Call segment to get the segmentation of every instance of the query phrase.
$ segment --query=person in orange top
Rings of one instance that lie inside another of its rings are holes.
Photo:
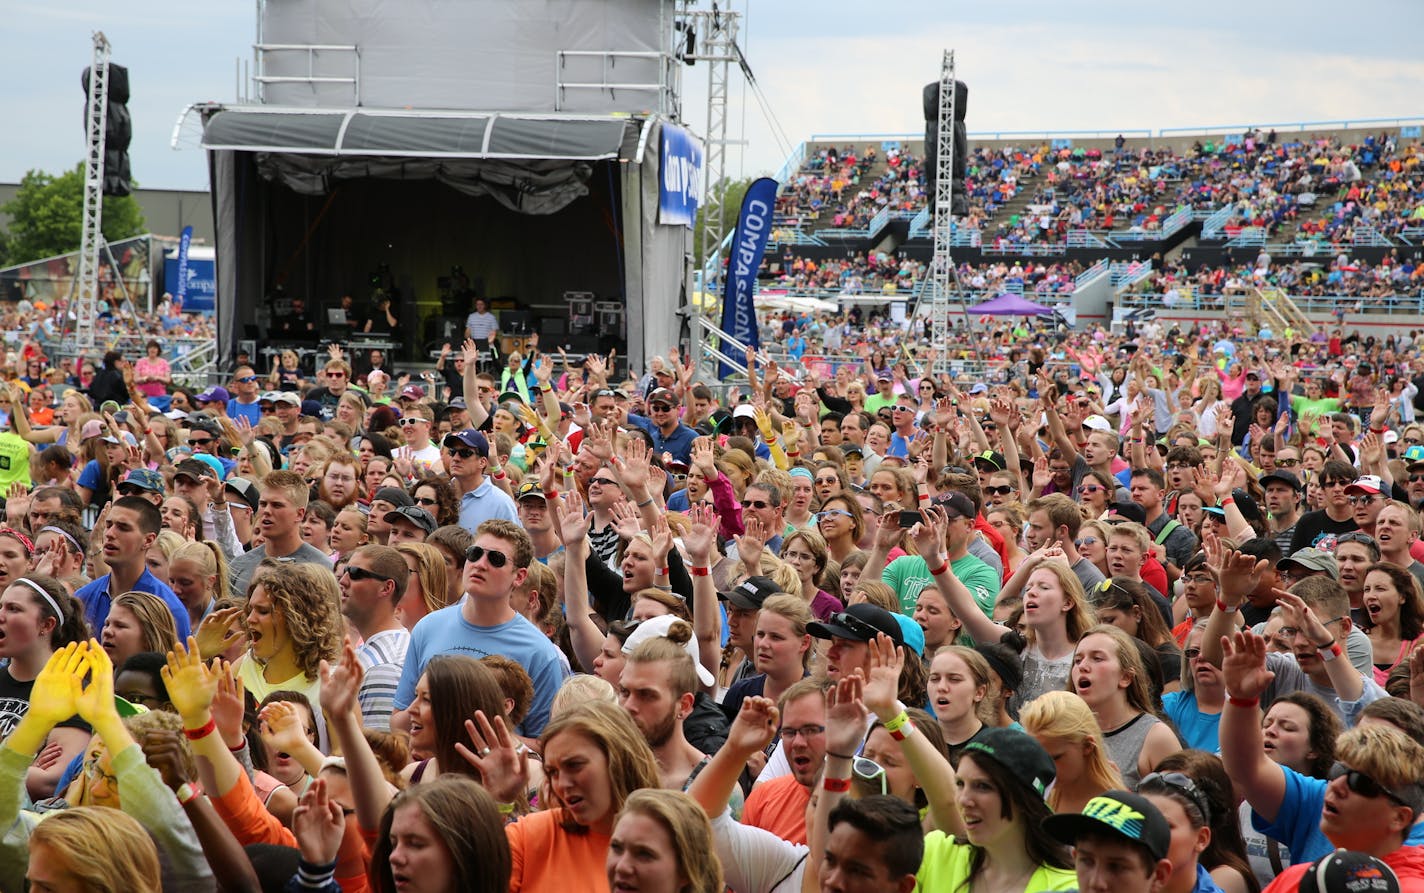
[[[541,736],[543,769],[552,800],[546,810],[527,815],[506,827],[511,857],[510,893],[567,893],[573,883],[582,890],[608,891],[605,865],[615,820],[630,794],[641,788],[659,788],[660,780],[654,757],[642,734],[625,711],[614,703],[598,702],[577,705],[548,723]],[[478,751],[470,752],[463,744],[456,747],[479,771],[504,812],[528,789],[528,759],[498,716],[492,724],[478,713],[479,729],[472,723],[466,724]]]
[[[755,785],[746,800],[741,819],[743,824],[767,830],[792,843],[807,845],[806,808],[824,762],[826,713],[825,696],[818,681],[808,678],[797,683],[785,692],[778,707],[782,719],[781,732],[791,767],[790,773]]]

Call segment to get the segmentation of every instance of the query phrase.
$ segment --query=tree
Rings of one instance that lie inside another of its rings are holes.
[[[84,191],[84,169],[82,163],[58,176],[34,169],[26,173],[14,198],[0,209],[10,216],[9,232],[0,234],[0,247],[6,255],[4,263],[12,265],[77,251],[81,247]],[[104,237],[110,242],[142,234],[146,229],[141,209],[132,195],[120,198],[105,197],[103,201],[101,227]]]
[[[735,228],[745,193],[755,178],[743,178],[733,180],[723,179],[711,189],[722,197],[722,205],[720,229],[723,238]],[[707,259],[702,256],[702,236],[706,222],[707,206],[705,202],[698,208],[693,237],[693,255],[698,258],[699,269]]]

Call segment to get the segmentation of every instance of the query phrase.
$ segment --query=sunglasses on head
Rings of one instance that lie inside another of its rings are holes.
[[[1189,776],[1180,772],[1153,772],[1142,778],[1138,786],[1138,792],[1143,793],[1145,788],[1157,787],[1159,790],[1164,788],[1179,793],[1196,806],[1206,824],[1211,824],[1212,814],[1208,800],[1204,793]]]
[[[343,572],[353,581],[376,580],[387,582],[391,581],[391,577],[385,576],[364,568],[353,566],[349,564],[343,567]]]
[[[486,557],[491,567],[498,569],[504,567],[510,560],[509,556],[499,550],[489,550],[476,545],[468,548],[465,553],[466,561],[475,563]]]

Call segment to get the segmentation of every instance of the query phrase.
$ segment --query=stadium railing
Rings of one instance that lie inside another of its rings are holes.
[[[1202,225],[1201,238],[1211,240],[1223,238],[1225,226],[1236,213],[1236,203],[1229,203],[1209,213],[1203,220]]]

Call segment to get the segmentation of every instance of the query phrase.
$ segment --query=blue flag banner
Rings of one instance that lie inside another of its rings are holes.
[[[174,295],[180,305],[186,296],[188,281],[188,259],[193,231],[193,226],[185,226],[181,233],[177,259],[177,287]]]
[[[745,194],[731,246],[725,281],[723,304],[722,330],[744,344],[759,348],[759,333],[754,304],[757,275],[772,228],[777,182],[770,178],[760,178],[751,184]],[[718,377],[723,380],[735,371],[724,363],[719,367]]]
[[[701,194],[703,152],[700,144],[688,130],[665,122],[660,129],[661,179],[659,187],[659,224],[680,225],[693,228]]]

